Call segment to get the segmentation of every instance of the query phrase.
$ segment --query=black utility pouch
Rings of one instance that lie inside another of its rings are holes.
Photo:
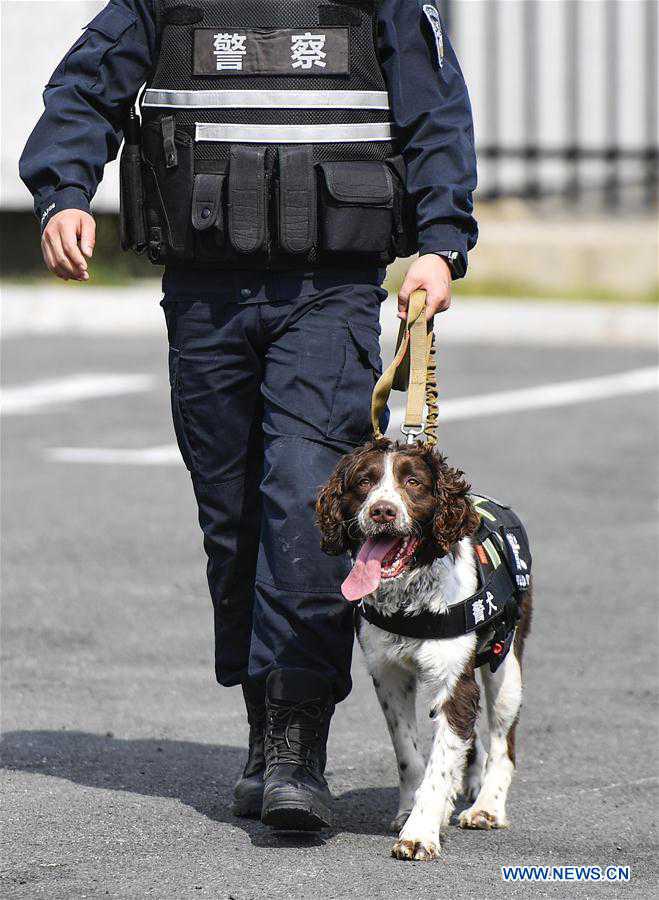
[[[278,153],[277,216],[278,225],[279,247],[287,254],[305,254],[312,250],[316,240],[316,182],[311,145],[280,147]]]
[[[138,253],[143,253],[147,243],[144,216],[144,202],[141,159],[141,150],[139,145],[125,143],[122,152],[120,162],[120,243],[123,250],[133,250]]]
[[[239,254],[250,254],[257,253],[265,248],[267,241],[267,193],[265,173],[265,147],[238,146],[232,148],[230,154],[228,197],[229,238],[232,246]]]
[[[195,250],[194,249],[195,261],[202,263],[217,262],[226,259],[227,229],[227,207],[226,200],[228,177],[228,162],[222,170],[217,169],[218,164],[214,163],[215,172],[197,172],[194,177],[194,182],[191,215],[191,223],[194,230]]]
[[[212,229],[215,242],[218,246],[224,245],[226,232],[224,190],[227,177],[226,173],[198,173],[194,177],[191,217],[192,227],[198,232],[206,232]]]
[[[392,245],[393,231],[393,182],[392,175],[385,163],[376,162],[327,162],[319,165],[321,193],[319,214],[322,250],[331,253],[369,254],[389,254]]]
[[[193,140],[186,132],[175,130],[173,116],[167,116],[156,122],[150,123],[143,128],[143,161],[151,176],[147,179],[148,187],[146,200],[151,209],[150,221],[154,216],[159,218],[166,260],[191,260],[193,255],[193,247],[191,223],[191,210],[193,186]]]

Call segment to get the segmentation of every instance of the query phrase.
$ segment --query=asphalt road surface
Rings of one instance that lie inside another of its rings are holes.
[[[5,381],[14,392],[12,414],[3,418],[3,783],[2,897],[81,897],[346,898],[650,897],[657,888],[652,830],[656,801],[656,482],[657,394],[649,389],[544,407],[530,400],[516,409],[486,416],[481,405],[442,425],[441,442],[453,462],[465,469],[478,489],[510,502],[527,522],[533,545],[537,608],[525,663],[525,696],[519,733],[519,762],[508,805],[512,826],[500,832],[465,832],[449,827],[440,862],[410,864],[391,859],[387,824],[396,808],[396,773],[389,738],[357,648],[354,660],[355,691],[336,711],[329,747],[329,782],[336,799],[336,829],[312,839],[274,837],[262,824],[235,819],[229,810],[232,788],[242,766],[247,731],[239,690],[218,689],[211,675],[211,617],[196,513],[186,470],[172,458],[164,341],[153,337],[40,337],[9,339],[4,346]],[[441,398],[452,399],[622,374],[657,364],[654,352],[641,349],[450,346],[440,352]],[[625,884],[503,884],[501,864],[630,865],[631,881]],[[90,374],[117,375],[116,388],[100,395]],[[61,448],[96,448],[89,457],[52,453]]]

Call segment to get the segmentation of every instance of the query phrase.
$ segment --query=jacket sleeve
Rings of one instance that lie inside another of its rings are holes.
[[[471,109],[466,85],[454,52],[432,0],[381,0],[378,15],[378,46],[391,104],[392,117],[407,169],[407,190],[415,202],[420,253],[457,252],[454,277],[464,275],[467,265],[467,253],[476,243],[478,231],[474,217],[472,195],[476,185],[476,163]]]
[[[122,140],[121,127],[122,119],[146,78],[153,58],[156,30],[151,0],[112,0],[86,27],[51,76],[43,95],[44,111],[27,141],[19,163],[20,176],[34,197],[35,211],[43,229],[52,215],[67,208],[89,211],[90,203],[102,178],[105,164],[116,157]]]

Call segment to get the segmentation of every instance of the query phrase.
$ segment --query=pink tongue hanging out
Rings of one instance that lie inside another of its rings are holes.
[[[379,539],[368,538],[361,549],[351,571],[342,584],[342,594],[349,601],[356,601],[377,589],[381,579],[381,567],[382,561],[389,551],[399,542],[401,538]]]

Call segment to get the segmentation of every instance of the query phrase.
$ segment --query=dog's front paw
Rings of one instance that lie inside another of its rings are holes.
[[[440,854],[440,845],[431,840],[398,839],[392,849],[391,854],[395,859],[410,861],[430,861],[438,858]]]
[[[508,827],[508,823],[504,817],[488,811],[472,807],[460,813],[458,821],[461,828],[468,829],[489,830]]]
[[[389,827],[391,833],[398,835],[402,830],[410,815],[410,811],[400,811],[392,821]]]

